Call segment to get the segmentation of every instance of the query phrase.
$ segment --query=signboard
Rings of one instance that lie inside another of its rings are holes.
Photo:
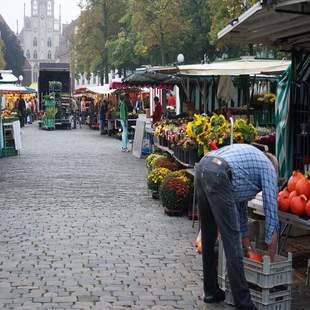
[[[142,157],[142,151],[144,138],[145,130],[145,126],[146,124],[145,119],[138,119],[136,123],[135,133],[134,137],[133,148],[133,156],[140,158]]]

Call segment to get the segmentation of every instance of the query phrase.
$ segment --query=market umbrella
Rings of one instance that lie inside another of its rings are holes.
[[[27,87],[15,85],[16,84],[0,84],[0,94],[23,94],[36,93],[36,91],[30,88],[28,89]]]
[[[276,121],[277,125],[276,132],[276,153],[279,163],[279,176],[286,179],[291,175],[292,171],[292,161],[293,156],[292,151],[292,146],[290,136],[291,135],[290,128],[289,116],[290,112],[290,98],[292,75],[292,70],[290,65],[283,75],[278,85],[276,103]]]

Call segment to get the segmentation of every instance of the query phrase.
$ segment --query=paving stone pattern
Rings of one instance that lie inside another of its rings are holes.
[[[157,309],[230,309],[225,304],[205,307],[202,301],[202,272],[201,257],[194,254],[193,241],[197,232],[186,218],[171,218],[164,215],[161,206],[149,197],[146,189],[144,161],[136,159],[130,154],[120,152],[120,142],[85,128],[71,131],[41,131],[34,125],[22,130],[23,151],[20,156],[0,159],[0,309],[28,310],[61,309],[134,309],[138,310]]]

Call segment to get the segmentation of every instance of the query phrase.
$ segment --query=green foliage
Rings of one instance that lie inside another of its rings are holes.
[[[4,57],[4,48],[5,48],[3,40],[0,37],[0,70],[3,70],[5,67],[6,63]]]
[[[4,44],[4,49],[2,45],[3,50],[4,60],[6,64],[5,68],[11,70],[13,70],[13,73],[17,76],[23,73],[23,67],[25,62],[25,58],[19,42],[14,32],[12,32],[4,21],[0,21],[0,31],[2,40]],[[2,65],[4,64],[2,61]],[[1,61],[1,56],[0,59]]]

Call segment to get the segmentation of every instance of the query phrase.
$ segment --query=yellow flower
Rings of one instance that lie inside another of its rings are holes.
[[[193,124],[194,123],[190,122],[187,124],[187,128],[186,133],[187,134],[189,138],[193,138]]]

